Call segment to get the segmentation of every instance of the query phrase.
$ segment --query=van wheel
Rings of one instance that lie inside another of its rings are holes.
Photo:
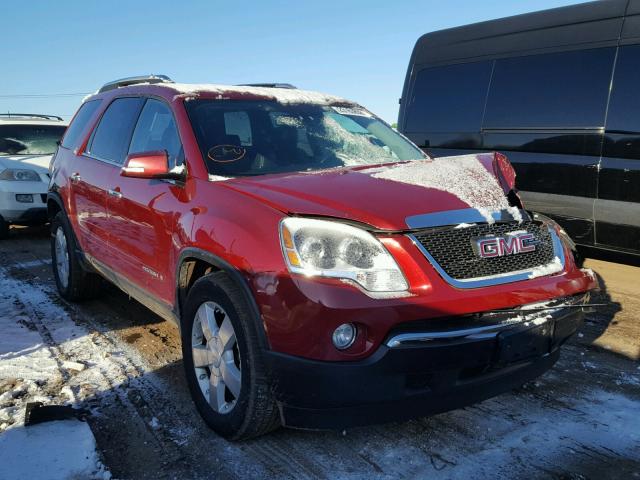
[[[9,237],[9,225],[0,215],[0,239],[5,239]]]
[[[76,252],[75,241],[68,221],[63,212],[59,212],[54,218],[51,224],[51,251],[53,272],[58,291],[63,298],[75,302],[96,297],[103,283],[102,279],[96,274],[87,272],[82,268]]]
[[[182,328],[182,344],[184,364],[188,385],[196,407],[208,426],[224,437],[233,440],[242,440],[268,433],[280,425],[280,416],[265,369],[254,320],[238,287],[221,271],[204,276],[196,281],[189,293],[185,306]]]

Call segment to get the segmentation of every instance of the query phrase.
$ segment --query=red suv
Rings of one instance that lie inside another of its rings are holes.
[[[553,221],[524,210],[514,187],[515,175],[505,156],[495,153],[433,159],[364,108],[341,98],[299,90],[287,85],[232,86],[176,84],[161,75],[113,81],[84,101],[68,129],[52,163],[48,209],[52,222],[52,254],[56,283],[63,298],[76,301],[96,294],[104,277],[180,329],[187,380],[197,409],[212,428],[227,438],[240,439],[262,434],[282,424],[293,427],[338,429],[375,422],[400,420],[456,408],[507,391],[543,373],[557,361],[560,346],[579,326],[590,291],[598,286],[593,274],[580,268],[571,241]]]

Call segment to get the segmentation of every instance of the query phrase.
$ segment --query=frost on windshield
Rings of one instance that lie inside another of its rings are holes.
[[[328,143],[332,144],[334,153],[344,164],[344,166],[355,166],[394,162],[399,160],[397,156],[388,146],[376,144],[376,142],[380,142],[363,127],[361,132],[352,132],[339,123],[333,116],[324,116],[322,122],[324,129],[323,136],[323,140]],[[310,132],[312,135],[316,133]]]
[[[439,190],[452,194],[471,207],[478,210],[492,224],[494,220],[491,212],[510,208],[506,196],[496,177],[488,171],[475,155],[445,157],[427,161],[420,161],[397,165],[382,169],[378,168],[374,172],[369,171],[372,177]]]

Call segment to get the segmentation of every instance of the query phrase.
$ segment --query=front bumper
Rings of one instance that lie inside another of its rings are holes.
[[[31,225],[32,224],[43,224],[47,222],[46,205],[46,184],[40,185],[40,182],[4,182],[13,184],[10,192],[5,185],[0,191],[0,215],[7,223]],[[23,194],[32,195],[33,202],[19,202],[15,199],[17,194]],[[22,183],[29,185],[13,185]]]
[[[322,362],[272,352],[268,353],[277,398],[285,425],[299,428],[336,429],[390,421],[401,421],[462,407],[510,390],[542,374],[554,364],[559,356],[559,348],[577,329],[583,319],[588,293],[539,306],[539,311],[530,305],[515,310],[491,312],[472,317],[425,321],[420,330],[413,321],[408,327],[394,330],[380,348],[370,358],[355,362]]]

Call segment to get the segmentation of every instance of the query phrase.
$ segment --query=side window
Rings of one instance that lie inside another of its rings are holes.
[[[623,132],[640,132],[640,68],[640,45],[634,45],[620,48],[616,66],[607,120],[607,129]]]
[[[82,134],[85,129],[88,122],[92,117],[96,110],[102,102],[101,100],[93,100],[83,104],[74,117],[65,134],[61,143],[62,146],[69,149],[76,148]]]
[[[603,127],[615,51],[614,47],[509,58],[496,60],[489,93],[483,127],[497,129],[520,128],[594,128]]]
[[[250,119],[246,111],[237,111],[235,112],[224,112],[225,133],[228,135],[234,135],[239,137],[240,143],[243,146],[252,146],[252,135]]]
[[[136,153],[163,150],[167,152],[169,159],[169,166],[172,168],[183,163],[182,154],[182,148],[180,140],[172,111],[168,105],[161,101],[153,99],[148,99],[143,108],[134,131],[129,150],[129,153]]]
[[[417,73],[407,109],[405,132],[411,133],[480,132],[485,102],[491,74],[492,62],[486,61],[463,64],[425,68]]]
[[[142,98],[125,97],[114,100],[107,108],[93,134],[93,137],[87,150],[89,154],[100,159],[110,161],[119,164],[123,164],[131,139],[132,132],[142,106],[143,100]]]

